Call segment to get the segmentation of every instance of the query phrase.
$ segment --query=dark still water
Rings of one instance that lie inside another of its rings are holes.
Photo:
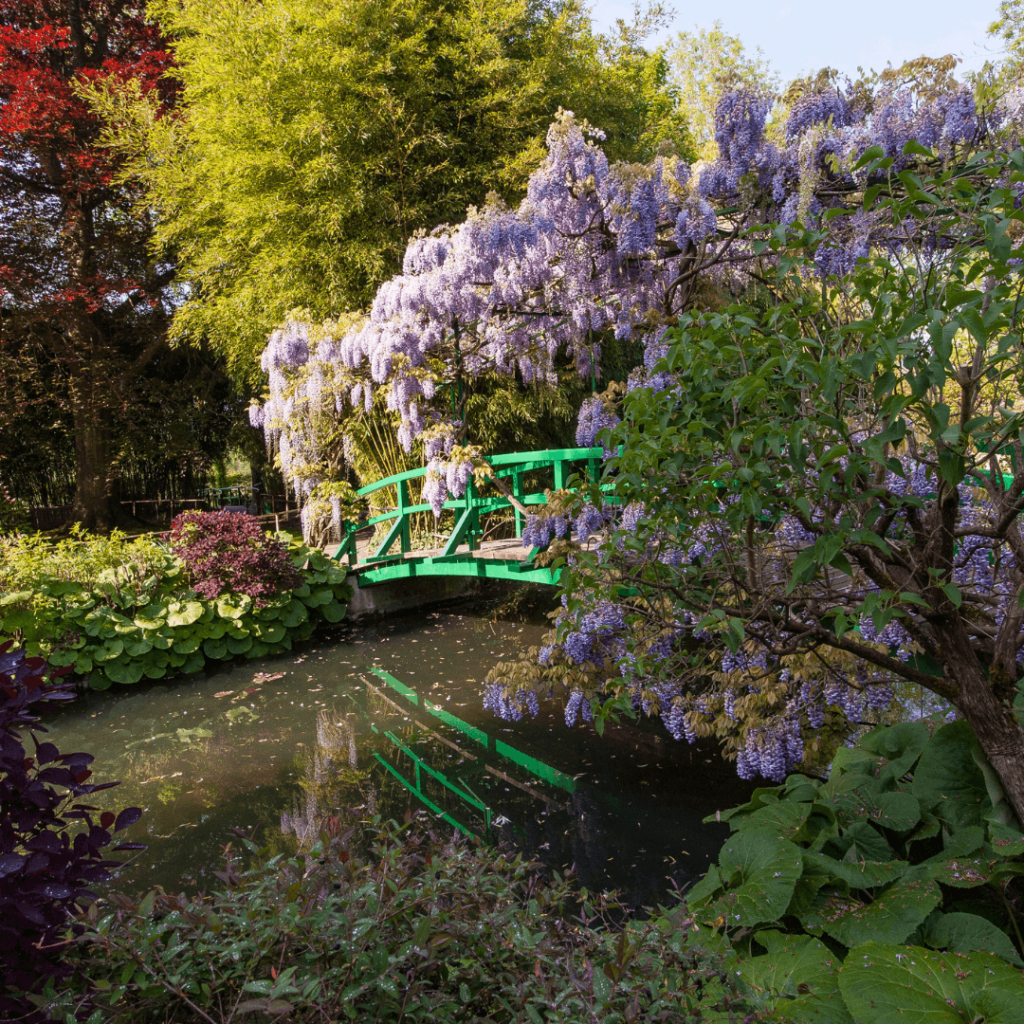
[[[167,890],[212,888],[233,828],[260,825],[257,840],[283,852],[359,805],[400,821],[408,809],[424,809],[440,817],[440,827],[519,846],[524,853],[560,870],[575,865],[580,883],[592,889],[617,889],[633,904],[653,904],[676,885],[686,887],[704,871],[729,831],[725,825],[704,825],[703,817],[745,800],[751,789],[708,748],[675,742],[657,721],[610,727],[598,738],[590,725],[566,729],[561,700],[542,701],[540,717],[507,724],[483,709],[480,694],[487,669],[538,641],[542,627],[492,621],[469,614],[433,613],[390,618],[386,623],[345,630],[331,641],[288,655],[173,681],[86,695],[45,720],[61,751],[84,750],[94,754],[97,781],[121,779],[122,785],[95,798],[106,807],[142,806],[144,818],[125,835],[149,847],[119,872],[115,887],[137,892],[161,884]]]

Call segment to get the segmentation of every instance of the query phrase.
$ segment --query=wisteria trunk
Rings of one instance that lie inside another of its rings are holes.
[[[1024,732],[1014,719],[1011,710],[997,698],[982,668],[970,649],[952,654],[946,661],[947,674],[959,684],[960,694],[956,706],[973,730],[983,751],[999,777],[1007,798],[1012,806],[1020,823],[1024,823]]]

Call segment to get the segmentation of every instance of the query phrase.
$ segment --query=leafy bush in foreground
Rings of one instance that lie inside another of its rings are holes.
[[[750,802],[722,815],[735,830],[706,876],[687,895],[689,910],[707,933],[733,948],[738,970],[756,1006],[779,1020],[904,1024],[906,1020],[1020,1022],[1024,1000],[1021,919],[1024,908],[1024,838],[995,775],[966,722],[958,721],[937,728],[921,721],[873,730],[854,748],[839,748],[828,782],[793,774],[783,786],[756,790]]]
[[[276,858],[242,873],[229,855],[223,890],[203,899],[152,892],[138,902],[115,896],[111,906],[93,908],[78,952],[87,975],[105,992],[103,1020],[121,1024],[156,1020],[224,1022],[257,1013],[262,1021],[285,1015],[289,1021],[459,1022],[474,1021],[583,1024],[587,1022],[679,1022],[716,1009],[718,1021],[742,1020],[730,977],[721,971],[721,957],[689,946],[690,924],[682,910],[662,910],[647,922],[629,921],[621,931],[607,926],[607,917],[621,913],[613,900],[577,897],[567,882],[542,883],[522,862],[406,827],[378,826],[367,856],[355,852],[352,829],[332,846],[323,835],[312,866],[302,859]]]
[[[100,852],[111,843],[111,834],[137,821],[142,812],[137,808],[103,813],[94,821],[92,808],[76,799],[117,784],[90,784],[92,755],[81,753],[61,754],[53,743],[39,741],[34,733],[46,731],[29,709],[34,703],[74,699],[73,690],[48,681],[44,659],[27,657],[8,643],[0,646],[0,957],[4,966],[0,979],[0,1019],[44,1020],[46,1015],[37,1014],[25,993],[38,993],[47,979],[66,978],[72,970],[62,956],[66,944],[59,941],[67,928],[69,913],[94,896],[89,887],[109,877],[107,868],[118,862],[103,860]],[[26,729],[35,747],[31,756],[25,747]],[[136,843],[123,843],[114,850],[141,849]]]
[[[317,551],[285,535],[288,559],[299,585],[272,596],[227,592],[211,598],[199,597],[190,587],[182,560],[147,538],[134,541],[114,537],[109,544],[87,537],[84,544],[47,549],[31,538],[17,548],[9,576],[23,588],[0,594],[0,634],[16,638],[29,655],[44,655],[52,665],[71,668],[95,689],[202,670],[207,661],[228,660],[238,656],[263,657],[291,649],[292,642],[308,638],[321,622],[335,623],[343,619],[352,588],[345,582],[345,570]],[[105,558],[111,563],[89,576]],[[39,575],[29,575],[34,565]]]

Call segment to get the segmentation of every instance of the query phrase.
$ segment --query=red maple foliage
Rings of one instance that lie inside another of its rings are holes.
[[[173,266],[156,264],[149,253],[149,217],[133,203],[132,185],[118,181],[119,157],[99,144],[102,126],[76,88],[80,85],[105,79],[138,80],[144,93],[158,89],[162,112],[173,110],[176,82],[166,74],[173,62],[159,27],[147,19],[143,0],[0,0],[0,376],[16,375],[33,359],[59,365],[66,387],[60,396],[74,416],[77,459],[76,517],[90,527],[108,528],[116,515],[110,496],[116,471],[111,454],[111,413],[131,403],[131,382],[165,344]]]

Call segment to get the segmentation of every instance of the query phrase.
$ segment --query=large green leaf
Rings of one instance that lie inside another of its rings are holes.
[[[888,842],[873,825],[866,821],[858,821],[846,829],[841,837],[830,840],[828,848],[836,847],[842,854],[841,859],[849,861],[885,861],[891,859],[894,855]]]
[[[871,730],[863,736],[858,744],[860,748],[893,762],[908,755],[919,756],[929,744],[930,734],[928,726],[922,721],[908,723],[901,723],[888,727],[879,727]]]
[[[714,913],[723,917],[728,927],[751,926],[776,920],[783,915],[789,903],[802,870],[802,851],[795,844],[760,833],[749,834],[737,833],[726,841],[720,853],[718,864],[719,873],[725,885],[725,892],[715,904]]]
[[[286,630],[283,624],[277,621],[258,624],[256,632],[260,640],[267,644],[277,644],[285,637]]]
[[[83,589],[82,584],[76,581],[69,581],[52,579],[48,581],[39,587],[40,592],[56,597],[61,596],[83,594]],[[4,603],[0,600],[0,604]]]
[[[219,640],[213,640],[209,639],[203,642],[202,648],[205,656],[213,660],[224,660],[230,657],[226,643],[223,639]]]
[[[999,857],[1016,857],[1024,855],[1024,834],[1019,829],[997,822],[990,822],[989,827],[992,847]]]
[[[1024,967],[1024,963],[1018,954],[1009,936],[989,920],[974,914],[957,912],[945,914],[935,910],[917,931],[920,942],[934,949],[960,953],[983,952],[994,954],[1020,967]]]
[[[814,857],[819,868],[834,878],[844,881],[853,889],[872,889],[895,882],[907,870],[908,862],[892,859],[883,862],[862,860],[852,854],[852,849],[841,861],[823,854],[807,854],[808,859]]]
[[[943,856],[950,857],[968,856],[981,850],[985,842],[985,830],[980,826],[971,826],[951,832],[944,833],[944,849]]]
[[[803,920],[804,927],[813,932],[823,931],[848,947],[852,947],[871,940],[898,943],[905,941],[941,901],[940,888],[928,877],[905,877],[867,904],[848,895],[823,889]]]
[[[786,800],[768,805],[740,819],[733,819],[731,825],[734,830],[741,830],[745,833],[762,832],[777,838],[795,840],[801,832],[812,810],[812,805],[808,803],[797,803]]]
[[[307,607],[317,607],[328,604],[334,600],[334,594],[332,588],[328,587],[320,587],[313,591],[307,596],[302,599]]]
[[[49,653],[47,657],[48,663],[54,667],[63,667],[75,664],[79,657],[79,652],[75,650],[67,648],[58,648]]]
[[[922,820],[918,825],[908,836],[904,837],[908,847],[911,842],[930,839],[938,835],[942,829],[942,823],[930,811],[922,810]]]
[[[839,976],[840,990],[854,1019],[865,1024],[964,1024],[969,1021],[984,1024],[1019,1024],[1024,1018],[1024,978],[1021,973],[993,955],[984,953],[961,954],[933,952],[922,947],[891,945],[871,942],[850,951]]]
[[[197,651],[187,656],[181,668],[182,672],[188,674],[194,673],[203,669],[205,665],[205,657],[201,651]]]
[[[199,649],[202,642],[200,635],[194,633],[191,635],[174,641],[172,645],[173,651],[180,654],[189,654]]]
[[[292,629],[308,618],[308,612],[306,606],[303,602],[296,599],[292,599],[285,610],[284,616],[281,621],[287,628]]]
[[[102,691],[110,688],[112,683],[108,675],[101,669],[95,669],[89,676],[89,689],[97,691]]]
[[[912,790],[923,806],[954,827],[981,825],[991,809],[985,778],[973,756],[977,742],[967,722],[960,720],[943,726],[935,732],[915,771]]]
[[[224,641],[228,651],[232,655],[239,655],[247,652],[253,646],[253,639],[248,636],[237,638],[229,636]]]
[[[119,657],[124,651],[124,642],[118,638],[106,640],[104,644],[93,651],[93,661],[101,663],[105,663]]]
[[[821,941],[810,936],[791,936],[772,930],[756,932],[756,941],[767,950],[767,955],[741,960],[735,971],[738,980],[756,1009],[762,1013],[773,1014],[772,1019],[800,1024],[854,1024],[838,989],[838,959]]]
[[[869,818],[885,827],[898,832],[908,831],[921,821],[921,809],[918,801],[910,792],[896,791],[880,793],[875,799],[868,811]]]
[[[153,645],[150,640],[143,638],[134,638],[125,641],[124,650],[124,654],[131,658],[137,658],[143,656],[153,649]]]
[[[982,856],[948,857],[943,854],[927,860],[921,866],[928,869],[931,877],[942,884],[957,888],[972,888],[983,884],[989,879],[991,872],[988,859]]]
[[[986,789],[992,808],[986,817],[999,821],[1005,825],[1013,825],[1016,821],[1016,815],[1007,797],[1001,780],[998,774],[989,762],[978,744],[972,751],[972,756],[985,781]]]
[[[217,614],[224,618],[237,619],[251,610],[253,605],[252,599],[248,595],[234,594],[223,594],[216,598],[215,605]]]
[[[834,756],[830,776],[836,777],[846,774],[872,775],[877,765],[878,757],[863,749],[862,745],[857,747],[839,746]]]
[[[330,623],[336,623],[341,621],[344,617],[347,610],[347,605],[333,600],[332,602],[322,605],[319,610],[323,618]]]
[[[311,570],[315,572],[320,572],[326,570],[331,564],[329,560],[324,556],[322,552],[316,550],[312,550],[309,555],[308,560],[308,565]]]
[[[737,816],[741,817],[769,804],[777,803],[785,788],[779,785],[778,787],[760,787],[756,789],[747,803],[724,811],[720,811],[703,819],[705,823],[728,821]]]
[[[327,582],[332,584],[339,599],[350,602],[353,591],[351,585],[346,582],[348,573],[346,569],[334,563],[333,562],[327,570]]]
[[[804,851],[803,870],[794,887],[794,892],[786,911],[786,916],[802,917],[813,904],[821,887],[827,885],[835,886],[835,880],[818,862],[813,851]]]
[[[36,618],[31,609],[16,609],[7,613],[0,621],[0,632],[5,635],[10,635],[19,631],[23,633],[33,630],[36,623]],[[88,635],[96,635],[95,632]]]
[[[722,887],[722,881],[716,866],[713,862],[703,877],[687,892],[686,897],[687,904],[691,910],[698,909],[708,903]]]
[[[202,617],[204,610],[202,602],[194,601],[172,602],[168,607],[167,624],[172,627],[178,627],[191,625],[196,622]]]
[[[131,660],[121,659],[107,663],[103,666],[103,670],[109,679],[120,684],[133,684],[139,682],[143,675],[143,662],[139,660]]]

